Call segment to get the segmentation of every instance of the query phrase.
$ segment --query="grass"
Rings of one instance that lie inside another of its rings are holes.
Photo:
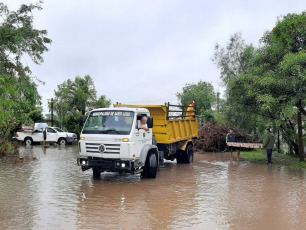
[[[306,161],[304,162],[300,162],[298,158],[294,156],[273,152],[272,157],[273,166],[276,167],[285,167],[289,169],[298,170],[306,170]],[[253,151],[249,151],[247,152],[241,151],[241,157],[251,162],[259,164],[266,164],[267,162],[266,150],[255,150]]]

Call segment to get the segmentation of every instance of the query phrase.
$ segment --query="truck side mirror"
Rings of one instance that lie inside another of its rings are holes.
[[[153,117],[148,117],[147,120],[147,124],[148,128],[153,128]]]
[[[80,120],[79,126],[81,126],[82,127],[84,123],[84,117],[82,116],[81,115]]]

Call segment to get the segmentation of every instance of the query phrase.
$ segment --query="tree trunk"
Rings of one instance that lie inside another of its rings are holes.
[[[298,131],[298,135],[299,157],[300,161],[304,161],[304,150],[303,141],[302,134],[303,136],[302,130],[303,132],[302,127],[302,113],[300,109],[298,111],[297,117]],[[302,105],[302,100],[300,99],[298,103],[298,107],[299,109]]]
[[[279,154],[280,152],[280,132],[278,128],[277,135],[277,150]]]

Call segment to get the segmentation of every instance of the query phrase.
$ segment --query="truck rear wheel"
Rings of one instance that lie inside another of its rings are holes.
[[[188,145],[185,151],[181,150],[180,150],[176,153],[177,163],[184,163],[188,164],[193,162],[194,156],[193,146],[191,145],[192,144]]]
[[[33,139],[31,137],[27,137],[27,139],[26,137],[24,141],[26,145],[32,145],[33,143]]]
[[[96,169],[92,169],[93,171],[93,177],[98,178],[100,178],[101,172],[100,171]]]
[[[145,178],[156,178],[157,170],[157,158],[155,154],[150,154],[147,158],[146,163],[141,174],[142,177]]]

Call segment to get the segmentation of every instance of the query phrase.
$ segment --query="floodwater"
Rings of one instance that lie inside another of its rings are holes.
[[[29,155],[34,156],[38,159],[29,163],[0,163],[0,229],[279,229],[306,229],[306,174],[269,166],[252,164],[245,161],[230,161],[228,153],[215,153],[195,154],[195,163],[188,165],[178,165],[173,162],[167,162],[160,168],[156,179],[141,179],[140,177],[127,174],[103,173],[100,179],[93,179],[91,171],[82,172],[76,164],[77,152],[77,146],[49,147],[44,153],[41,146],[26,147],[22,146],[20,155]]]

